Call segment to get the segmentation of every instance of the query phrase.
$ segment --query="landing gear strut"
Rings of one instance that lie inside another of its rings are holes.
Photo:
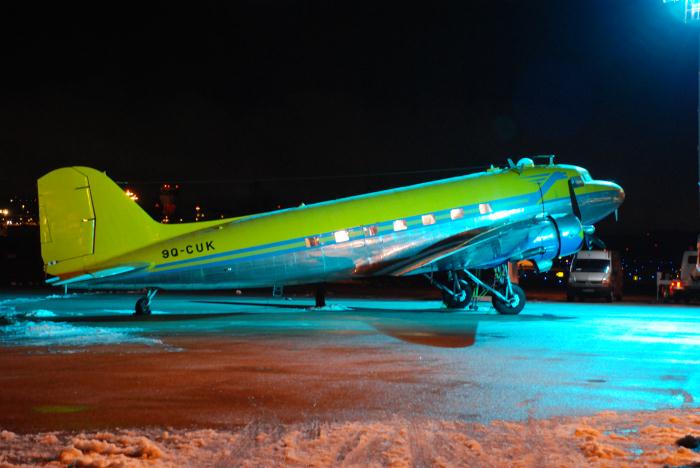
[[[326,306],[326,283],[321,283],[316,286],[315,295],[315,308],[321,308]]]
[[[134,315],[140,316],[145,315],[151,315],[151,310],[150,306],[153,298],[156,294],[158,290],[156,289],[150,289],[146,291],[146,295],[138,299],[135,305],[135,311]]]
[[[492,285],[488,285],[467,269],[447,272],[444,276],[437,278],[433,274],[425,275],[428,280],[442,292],[444,305],[449,308],[464,308],[472,301],[472,289],[477,291],[480,287],[491,293],[493,306],[499,314],[512,315],[520,313],[525,306],[526,300],[524,290],[510,281],[507,264],[494,268],[494,280]]]
[[[526,301],[525,293],[518,285],[512,284],[508,270],[508,265],[504,264],[494,269],[494,288],[492,291],[492,303],[494,307],[500,314],[509,315],[516,315],[524,308]]]
[[[432,275],[426,275],[429,281],[436,287],[441,290],[442,294],[443,302],[448,309],[462,309],[470,302],[472,294],[472,289],[469,283],[460,271],[447,271],[444,275],[440,275],[440,278],[437,278]]]

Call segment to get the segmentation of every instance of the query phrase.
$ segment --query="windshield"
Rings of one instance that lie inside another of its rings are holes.
[[[587,170],[583,169],[582,168],[579,172],[584,183],[587,182],[591,182],[592,180],[592,178]]]
[[[572,266],[572,271],[577,272],[606,272],[608,269],[610,264],[609,260],[599,259],[576,259]]]

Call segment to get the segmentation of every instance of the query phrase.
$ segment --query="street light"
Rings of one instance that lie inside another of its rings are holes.
[[[685,24],[700,24],[700,0],[662,0],[664,4],[684,4],[684,8],[682,17]],[[698,113],[698,142],[697,146],[698,160],[698,195],[699,209],[700,207],[700,32],[698,35],[698,105],[697,109]]]

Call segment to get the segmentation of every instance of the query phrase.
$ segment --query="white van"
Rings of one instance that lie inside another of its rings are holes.
[[[597,297],[602,297],[610,302],[622,299],[622,284],[623,274],[618,253],[608,250],[590,250],[577,253],[573,259],[571,264],[567,289],[567,300],[572,301],[578,297],[582,298],[586,296]]]

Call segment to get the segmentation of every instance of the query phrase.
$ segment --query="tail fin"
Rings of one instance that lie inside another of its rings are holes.
[[[161,238],[163,225],[156,222],[134,202],[110,179],[103,173],[87,167],[68,167],[55,170],[38,179],[41,251],[47,272],[55,275],[82,271],[105,260],[142,247]]]

